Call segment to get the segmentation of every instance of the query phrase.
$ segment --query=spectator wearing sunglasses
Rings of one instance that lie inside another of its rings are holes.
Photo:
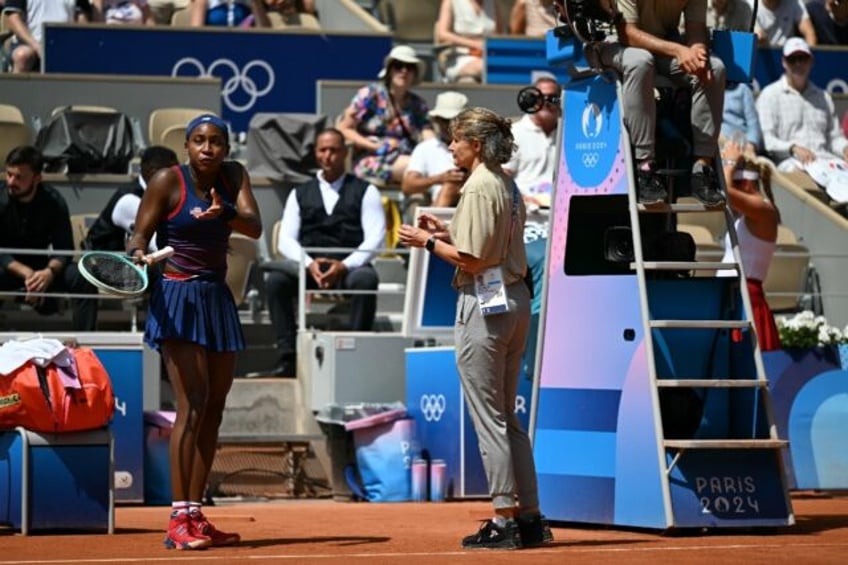
[[[392,182],[400,183],[409,161],[409,156],[418,142],[435,136],[428,115],[429,109],[424,99],[411,91],[411,87],[419,83],[425,70],[425,64],[410,46],[400,45],[394,47],[384,60],[384,68],[378,75],[381,81],[364,86],[357,92],[339,120],[338,128],[344,135],[347,142],[353,146],[353,172],[357,177],[381,184]]]
[[[814,57],[809,45],[803,39],[797,37],[788,39],[782,50],[782,64],[785,72],[781,78],[764,88],[757,99],[756,105],[764,137],[765,149],[783,172],[803,168],[819,158],[835,158],[848,159],[848,142],[842,132],[831,95],[810,81],[809,77],[814,63]]]
[[[561,114],[561,109],[559,101],[560,88],[556,80],[546,75],[536,80],[533,84],[541,93],[544,98],[543,106],[537,112],[525,114],[521,119],[512,124],[512,131],[517,147],[511,158],[503,167],[505,172],[513,177],[527,205],[546,207],[550,205],[553,177],[557,162],[556,139],[557,124]]]

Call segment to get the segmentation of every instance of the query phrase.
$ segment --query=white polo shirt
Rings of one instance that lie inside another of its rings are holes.
[[[550,193],[557,162],[556,141],[556,129],[549,135],[534,123],[530,115],[526,114],[518,121],[513,124],[511,128],[517,148],[509,162],[505,164],[504,168],[511,172],[520,191],[525,195],[545,194]]]
[[[447,146],[442,140],[437,137],[432,137],[420,143],[414,148],[407,165],[406,172],[416,172],[421,174],[426,177],[437,175],[456,168],[453,158]],[[435,199],[438,193],[441,188],[441,184],[434,184],[429,188],[431,198]]]

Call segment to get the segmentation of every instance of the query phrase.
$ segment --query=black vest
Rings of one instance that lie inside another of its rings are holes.
[[[121,187],[115,192],[88,231],[84,244],[85,249],[124,252],[127,234],[122,228],[115,225],[112,220],[112,214],[117,203],[124,195],[133,194],[141,198],[145,190],[136,181]]]
[[[301,223],[299,237],[300,244],[304,247],[337,247],[356,248],[361,244],[364,238],[361,222],[362,201],[369,184],[351,174],[346,174],[339,192],[339,198],[331,214],[327,216],[317,179],[313,179],[297,187],[296,196],[300,210]],[[350,253],[329,253],[324,256],[340,259],[346,257]]]

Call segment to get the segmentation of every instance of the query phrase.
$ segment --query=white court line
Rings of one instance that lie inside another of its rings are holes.
[[[592,548],[566,544],[556,547],[525,550],[517,550],[516,556],[568,554],[599,554],[633,552],[649,553],[674,552],[699,552],[703,551],[755,549],[782,550],[789,548],[848,548],[847,543],[732,544],[720,545],[716,544],[654,547],[622,547],[616,548],[604,547]],[[497,550],[479,551],[417,552],[374,552],[345,554],[341,553],[325,554],[316,553],[300,554],[256,555],[247,556],[241,555],[204,555],[185,550],[179,552],[179,562],[231,562],[235,559],[242,561],[292,560],[305,561],[309,560],[398,558],[411,557],[477,557]],[[45,560],[0,560],[0,565],[69,565],[150,562],[174,562],[176,556],[170,555],[161,557],[139,557]],[[591,543],[591,540],[581,540],[575,543]],[[515,550],[499,550],[511,554]]]

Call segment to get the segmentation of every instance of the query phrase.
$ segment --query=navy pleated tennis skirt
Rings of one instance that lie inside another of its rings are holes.
[[[152,348],[159,350],[163,339],[178,339],[193,342],[215,352],[241,351],[246,346],[236,306],[231,293],[224,280],[198,278],[186,280],[175,280],[162,277],[151,291],[144,338],[145,342]]]

